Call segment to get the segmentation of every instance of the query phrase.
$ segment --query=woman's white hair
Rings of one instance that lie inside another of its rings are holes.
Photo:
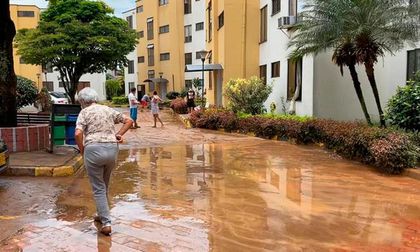
[[[94,103],[97,103],[99,98],[98,99],[98,94],[93,88],[87,87],[83,89],[78,93],[78,100],[82,107],[86,107]]]

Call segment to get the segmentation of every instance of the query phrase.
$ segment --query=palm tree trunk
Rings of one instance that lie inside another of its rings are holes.
[[[17,82],[14,70],[13,53],[13,39],[16,33],[15,27],[13,21],[11,20],[9,6],[9,0],[1,0],[0,3],[0,127],[12,127],[17,125],[16,117],[16,88]]]
[[[369,63],[365,63],[365,68],[367,75],[369,81],[374,95],[375,101],[377,106],[380,119],[380,123],[382,127],[385,127],[386,126],[385,122],[384,115],[381,105],[379,94],[377,87],[376,81],[374,73],[374,68],[373,64]]]
[[[361,87],[361,84],[358,78],[358,75],[356,70],[355,65],[349,64],[351,65],[347,65],[349,69],[353,82],[355,90],[364,114],[366,120],[369,125],[372,125],[371,119],[367,109],[363,94]]]

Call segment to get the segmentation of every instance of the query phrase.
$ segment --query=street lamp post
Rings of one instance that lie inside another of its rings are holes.
[[[204,63],[208,53],[208,51],[204,50],[198,52],[200,56],[202,63],[202,79],[201,96],[202,104],[202,108],[204,108]]]
[[[37,85],[38,91],[40,88],[39,89],[40,86],[40,78],[41,74],[39,73],[35,74],[37,75]]]

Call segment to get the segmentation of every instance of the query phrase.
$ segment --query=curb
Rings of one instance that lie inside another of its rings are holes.
[[[191,129],[192,127],[190,120],[189,120],[188,116],[183,115],[179,114],[177,114],[171,107],[170,110],[171,114],[178,118],[179,121],[183,124],[186,129]]]
[[[18,166],[14,166],[7,168],[3,175],[16,176],[23,176],[46,177],[62,177],[73,176],[83,165],[83,159],[79,154],[65,164],[60,166],[56,166],[44,167],[40,166],[34,167]]]

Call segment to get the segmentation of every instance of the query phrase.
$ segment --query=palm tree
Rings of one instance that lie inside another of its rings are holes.
[[[368,125],[372,123],[366,105],[356,69],[357,59],[356,60],[355,46],[351,38],[342,33],[346,22],[341,18],[351,5],[349,0],[338,0],[334,1],[328,0],[315,0],[310,4],[306,5],[303,12],[300,15],[302,20],[292,28],[296,31],[289,44],[289,48],[294,48],[289,57],[291,60],[297,60],[309,54],[317,54],[332,48],[334,52],[332,58],[333,62],[340,67],[340,71],[343,76],[343,67],[345,66],[349,69],[355,90]]]
[[[380,118],[381,125],[385,127],[385,122],[374,72],[374,66],[377,62],[379,57],[383,57],[387,53],[392,53],[402,48],[406,42],[415,42],[418,37],[419,19],[419,12],[418,5],[412,0],[313,0],[312,4],[305,6],[305,10],[302,14],[302,21],[295,26],[298,32],[292,39],[289,46],[296,47],[290,57],[302,56],[308,54],[315,54],[328,49],[334,49],[333,61],[342,68],[343,64],[349,68],[357,94],[367,121],[370,122],[366,108],[355,68],[355,64],[363,64],[374,95]]]
[[[415,43],[418,38],[418,29],[420,24],[418,7],[415,1],[405,0],[351,0],[351,6],[344,17],[345,21],[345,28],[344,32],[350,36],[354,40],[357,63],[364,65],[367,76],[372,89],[379,114],[381,126],[385,126],[384,114],[382,109],[376,81],[374,71],[374,65],[378,62],[378,58],[383,56],[387,53],[392,54],[404,47],[406,42]]]

